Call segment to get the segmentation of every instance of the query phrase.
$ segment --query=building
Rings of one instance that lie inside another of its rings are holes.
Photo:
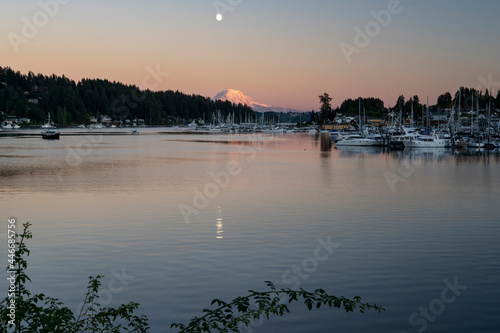
[[[372,117],[366,117],[366,125],[373,126],[385,126],[386,124],[386,120],[382,118]]]

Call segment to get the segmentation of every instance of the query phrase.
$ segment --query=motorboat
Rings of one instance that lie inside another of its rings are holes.
[[[404,134],[396,135],[392,135],[391,141],[395,141],[402,142],[406,148],[445,148],[447,145],[447,140],[439,137],[439,135],[434,133],[435,134],[422,135],[418,133],[416,129],[403,127]]]
[[[48,129],[42,132],[42,139],[55,140],[59,140],[60,138],[60,133],[54,129]]]
[[[420,136],[411,142],[410,148],[445,148],[447,145],[447,141],[446,139],[442,139],[436,134],[432,135],[424,135]]]
[[[349,135],[344,137],[340,140],[336,142],[336,146],[340,146],[338,147],[345,146],[377,146],[380,144],[378,140],[374,139],[367,138],[363,136],[359,135]]]

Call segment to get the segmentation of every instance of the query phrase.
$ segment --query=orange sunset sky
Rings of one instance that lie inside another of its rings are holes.
[[[434,104],[439,94],[449,91],[453,94],[460,85],[485,90],[490,85],[495,95],[500,87],[500,46],[498,42],[500,2],[492,0],[467,1],[457,0],[390,0],[356,1],[314,0],[310,1],[284,0],[271,1],[249,0],[147,0],[143,1],[49,0],[34,1],[20,0],[1,5],[0,65],[24,72],[64,75],[72,79],[99,78],[141,86],[149,68],[158,68],[167,74],[155,88],[159,90],[177,90],[211,97],[228,88],[240,90],[261,103],[309,111],[318,108],[318,95],[327,92],[333,97],[333,105],[338,106],[345,98],[378,97],[392,107],[401,93],[408,98],[415,95]]]

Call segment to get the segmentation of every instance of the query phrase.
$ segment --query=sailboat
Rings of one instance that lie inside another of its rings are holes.
[[[48,119],[46,123],[41,126],[43,128],[48,129],[53,127],[51,123],[50,116],[50,111],[48,114]]]

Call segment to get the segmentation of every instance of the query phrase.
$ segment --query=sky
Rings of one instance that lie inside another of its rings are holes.
[[[107,79],[154,90],[174,90],[211,97],[226,89],[236,89],[264,104],[308,111],[320,108],[318,96],[326,92],[332,97],[333,107],[339,106],[344,99],[362,97],[379,97],[389,106],[394,106],[399,95],[408,98],[415,95],[434,104],[440,94],[447,92],[455,93],[461,85],[485,91],[491,87],[494,94],[500,89],[500,0],[490,0],[209,0],[18,0],[2,2],[0,16],[0,67],[10,67],[16,71],[63,75],[76,81],[86,78]]]

